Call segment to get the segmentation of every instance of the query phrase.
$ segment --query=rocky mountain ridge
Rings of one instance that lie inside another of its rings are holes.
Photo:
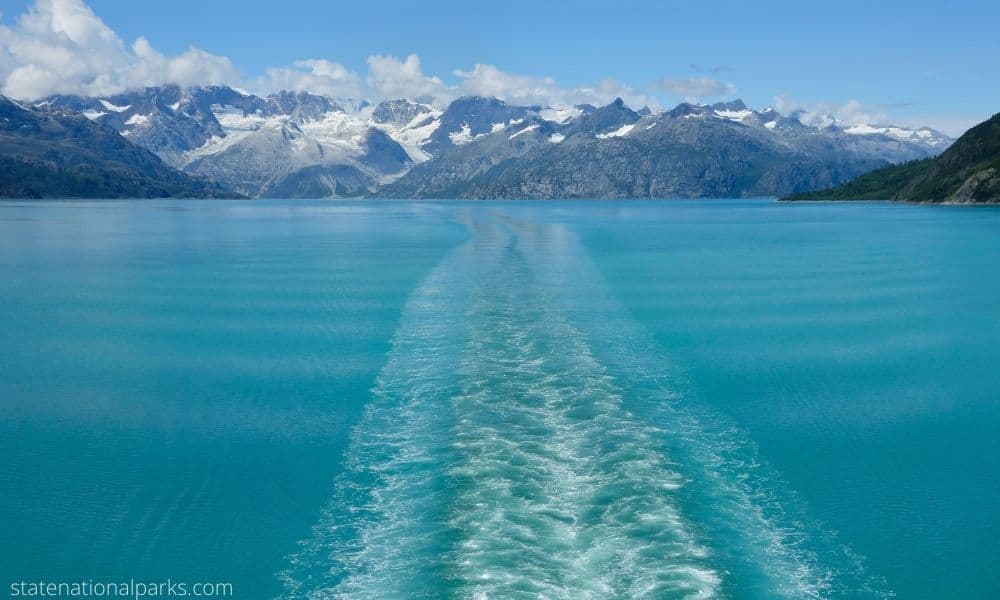
[[[829,124],[816,128],[771,109],[756,112],[739,100],[711,105],[683,103],[667,111],[634,110],[619,99],[605,106],[546,107],[513,105],[495,98],[463,97],[442,108],[398,98],[375,103],[340,100],[306,92],[280,92],[263,97],[225,86],[185,88],[166,86],[99,98],[54,95],[39,104],[78,112],[121,133],[128,140],[155,153],[169,165],[251,197],[339,197],[350,196],[451,197],[622,197],[630,195],[771,195],[836,184],[876,167],[935,155],[952,141],[935,130]]]
[[[149,151],[126,140],[112,128],[95,122],[75,112],[34,107],[0,96],[0,198],[126,198],[185,197],[237,197],[215,184],[189,176],[170,167]]]

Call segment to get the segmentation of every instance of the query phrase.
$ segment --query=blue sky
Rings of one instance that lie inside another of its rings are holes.
[[[802,107],[857,119],[861,115],[907,124],[929,124],[954,134],[1000,110],[1000,3],[954,0],[946,4],[927,2],[711,2],[528,2],[516,0],[479,7],[467,2],[380,2],[175,0],[137,3],[118,0],[86,0],[86,6],[128,46],[142,36],[158,54],[169,58],[183,55],[191,45],[229,61],[240,79],[261,88],[292,80],[289,72],[266,83],[267,69],[283,68],[306,59],[322,59],[343,68],[364,85],[370,74],[369,56],[384,55],[403,60],[412,53],[418,55],[420,76],[440,78],[442,86],[458,86],[464,80],[454,71],[471,72],[476,64],[491,65],[523,87],[537,77],[563,89],[594,89],[606,78],[620,82],[634,103],[649,97],[667,107],[685,98],[709,101],[738,96],[757,108],[777,103],[787,109]],[[36,2],[1,0],[2,22],[9,31],[18,29],[17,18]],[[74,4],[84,0],[39,0]],[[502,94],[506,85],[490,80]],[[616,88],[605,82],[608,94]]]

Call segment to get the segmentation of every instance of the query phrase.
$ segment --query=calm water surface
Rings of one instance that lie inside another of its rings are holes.
[[[997,433],[1000,420],[1000,210],[865,204],[787,204],[762,201],[477,203],[143,201],[145,202],[0,202],[0,583],[42,579],[229,581],[239,598],[633,598],[880,598],[992,598],[1000,587],[1000,448]]]

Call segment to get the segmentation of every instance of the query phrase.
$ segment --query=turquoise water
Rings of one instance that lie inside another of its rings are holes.
[[[1000,211],[882,204],[782,204],[764,201],[475,203],[143,201],[0,203],[0,508],[0,580],[130,579],[232,582],[237,598],[335,598],[683,598],[991,598],[1000,587],[1000,486],[997,438],[1000,383],[995,366],[1000,340]]]

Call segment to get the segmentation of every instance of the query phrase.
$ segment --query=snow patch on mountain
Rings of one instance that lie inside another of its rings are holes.
[[[862,124],[848,127],[844,129],[845,133],[853,135],[885,135],[899,140],[922,143],[934,147],[951,142],[949,138],[929,128],[914,129],[894,126],[875,126]]]
[[[422,147],[430,138],[433,133],[439,128],[441,111],[436,110],[418,114],[404,125],[398,126],[391,123],[381,123],[373,122],[372,126],[381,130],[402,146],[413,161],[417,163],[424,162],[431,158],[430,154],[424,151]]]
[[[583,110],[577,107],[557,108],[546,107],[538,112],[538,116],[544,120],[557,124],[563,124],[583,114]]]
[[[187,163],[225,151],[257,132],[267,132],[266,138],[271,139],[278,131],[290,142],[292,151],[311,149],[315,146],[322,146],[325,152],[321,155],[324,160],[343,159],[354,159],[363,153],[361,146],[365,135],[369,129],[366,124],[353,116],[343,112],[332,111],[324,113],[318,118],[303,117],[299,114],[279,114],[266,117],[259,112],[248,113],[241,109],[230,105],[212,105],[212,113],[224,130],[225,136],[213,136],[204,145],[187,153],[185,157]]]
[[[715,110],[714,114],[719,117],[725,119],[737,122],[742,122],[755,114],[753,110],[747,109],[741,110]]]
[[[319,119],[305,121],[299,124],[301,131],[309,137],[347,157],[357,156],[361,154],[361,146],[370,127],[366,123],[347,113],[335,112],[328,112]]]
[[[511,135],[510,135],[508,139],[511,140],[523,134],[539,129],[540,125],[536,123],[530,125]]]
[[[242,110],[236,107],[212,105],[212,112],[216,119],[228,135],[232,132],[248,132],[257,130],[269,123],[281,123],[286,117],[278,117],[266,118],[257,113],[247,114]]]
[[[108,110],[114,112],[124,112],[130,109],[132,105],[119,106],[112,103],[103,99],[99,99],[100,103]]]
[[[635,123],[622,125],[620,128],[610,132],[598,134],[595,136],[599,139],[604,139],[618,137],[623,137],[630,133],[635,126]]]
[[[471,134],[471,126],[467,123],[463,123],[460,130],[449,133],[448,137],[454,145],[460,146],[470,143],[479,138],[484,137],[488,133],[483,133],[475,135]]]

